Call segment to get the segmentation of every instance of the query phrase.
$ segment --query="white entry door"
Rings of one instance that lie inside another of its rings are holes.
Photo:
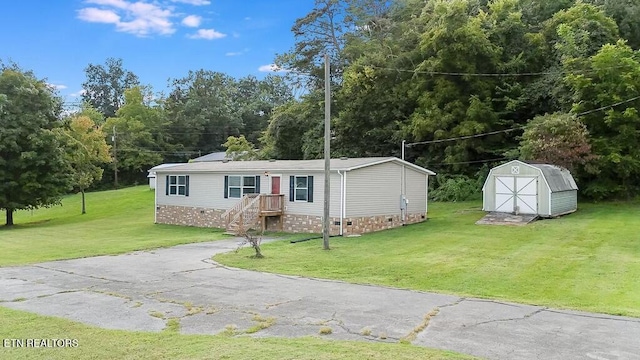
[[[496,211],[501,212],[513,212],[517,211],[524,214],[537,214],[537,177],[531,177],[497,176],[495,179],[496,203]]]

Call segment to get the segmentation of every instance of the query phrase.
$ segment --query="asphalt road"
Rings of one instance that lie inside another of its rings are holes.
[[[265,328],[250,335],[256,337],[278,336],[283,337],[318,336],[321,327],[330,327],[333,332],[325,337],[336,339],[394,342],[408,338],[416,345],[450,350],[492,359],[619,359],[640,360],[640,319],[555,309],[422,292],[256,272],[224,267],[210,260],[212,255],[235,249],[238,241],[228,240],[178,246],[171,248],[120,255],[51,262],[28,266],[0,268],[0,306],[64,318],[109,329],[161,331],[172,317],[179,319],[182,333],[215,334],[233,326],[237,332],[255,331],[261,323]]]

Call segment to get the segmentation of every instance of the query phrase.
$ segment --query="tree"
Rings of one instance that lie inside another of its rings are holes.
[[[85,91],[82,95],[83,101],[89,104],[103,114],[104,118],[114,117],[119,108],[124,104],[126,90],[139,85],[139,78],[133,73],[124,69],[122,59],[107,58],[104,66],[99,64],[98,65],[90,64],[85,69],[86,79],[82,86]]]
[[[233,160],[258,160],[258,153],[253,144],[248,141],[242,134],[240,137],[229,136],[227,140],[223,145],[226,149],[226,153],[227,157],[229,157]]]
[[[15,66],[9,67],[0,64],[0,209],[6,210],[6,226],[14,225],[13,216],[15,210],[46,207],[59,203],[61,197],[69,188],[69,167],[64,155],[64,150],[53,130],[61,126],[58,116],[61,111],[61,100],[45,82],[36,78],[33,73],[22,71]]]
[[[598,175],[587,179],[588,183],[583,192],[591,197],[600,199],[614,196],[619,197],[623,196],[630,197],[640,193],[640,143],[640,101],[637,97],[640,93],[640,53],[632,49],[621,39],[615,44],[604,45],[598,53],[587,59],[586,71],[567,75],[565,80],[573,91],[574,103],[574,112],[583,113],[582,119],[591,135],[594,153],[599,156],[595,163],[600,171]]]
[[[260,80],[252,76],[239,79],[236,83],[237,91],[232,101],[234,105],[238,110],[238,115],[242,123],[241,133],[246,137],[249,142],[256,143],[267,128],[272,115],[275,108],[293,99],[291,90],[286,84],[282,77],[272,75],[268,75],[264,79]]]
[[[589,167],[595,158],[592,153],[589,141],[589,134],[586,127],[575,115],[563,113],[555,113],[537,117],[527,123],[520,145],[520,159],[557,165],[565,168],[573,172],[578,167],[585,167],[591,172],[595,172],[593,167]]]
[[[321,122],[322,118],[320,104],[309,99],[314,94],[309,94],[304,97],[302,101],[295,100],[276,108],[265,133],[261,140],[262,152],[264,157],[279,159],[283,159],[292,160],[305,158],[304,146],[305,144],[305,133],[309,131],[313,126],[315,117],[315,123]]]
[[[80,191],[82,195],[82,204],[81,213],[86,214],[85,192],[93,183],[102,179],[103,171],[102,164],[111,162],[109,147],[105,140],[105,136],[100,127],[96,126],[94,122],[87,116],[80,115],[71,118],[67,128],[61,129],[57,129],[61,138],[61,142],[65,143],[66,154],[68,162],[71,164],[71,180],[73,188]]]
[[[116,146],[113,150],[114,154],[114,165],[122,176],[125,181],[134,183],[141,179],[148,169],[162,162],[165,149],[163,135],[166,124],[161,109],[150,104],[148,92],[138,86],[125,91],[125,103],[117,112],[116,117],[107,119],[104,127],[109,133],[115,130]]]
[[[165,102],[165,109],[168,119],[172,119],[167,129],[172,135],[172,142],[186,151],[203,152],[222,151],[222,145],[229,136],[239,136],[243,125],[239,108],[234,104],[234,100],[239,98],[237,85],[235,79],[225,74],[206,70],[199,70],[194,72],[190,71],[186,77],[172,81],[173,88]]]

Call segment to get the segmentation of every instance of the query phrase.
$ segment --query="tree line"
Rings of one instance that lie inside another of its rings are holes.
[[[462,199],[477,191],[490,166],[514,158],[558,164],[573,171],[583,196],[599,199],[636,196],[640,190],[640,19],[640,0],[316,0],[313,10],[293,24],[294,47],[276,57],[275,63],[283,72],[260,79],[250,76],[238,79],[210,70],[191,71],[182,78],[170,79],[168,94],[156,93],[125,67],[121,59],[107,59],[104,64],[88,64],[80,111],[65,111],[64,102],[46,82],[15,64],[0,64],[0,208],[7,210],[7,224],[13,211],[53,204],[67,191],[110,186],[117,173],[121,185],[145,182],[148,168],[164,162],[183,162],[200,155],[225,149],[238,158],[310,159],[323,157],[324,55],[329,54],[331,66],[332,110],[332,156],[400,156],[402,140],[407,141],[406,159],[442,173],[436,181],[434,195],[440,199]]]

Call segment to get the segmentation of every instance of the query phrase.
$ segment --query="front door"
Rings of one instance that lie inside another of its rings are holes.
[[[281,176],[279,175],[274,175],[276,176],[271,176],[271,194],[280,194],[281,188]]]

